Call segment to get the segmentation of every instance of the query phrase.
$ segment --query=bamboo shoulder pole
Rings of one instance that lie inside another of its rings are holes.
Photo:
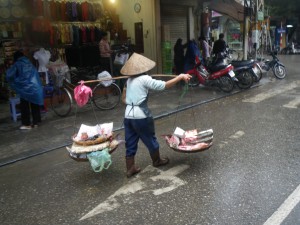
[[[91,83],[99,82],[104,81],[114,80],[125,79],[133,76],[117,76],[119,77],[103,78],[105,79],[93,80],[83,81],[84,84]],[[173,75],[159,74],[155,74],[153,75],[149,75],[152,77],[173,77],[171,78],[177,77],[177,75]],[[80,83],[82,82],[77,82]]]

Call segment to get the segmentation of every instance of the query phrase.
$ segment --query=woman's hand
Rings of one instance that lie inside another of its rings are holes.
[[[189,74],[181,74],[179,75],[181,78],[182,81],[183,79],[186,83],[193,77]]]
[[[169,88],[171,87],[182,80],[183,80],[187,83],[192,77],[191,75],[187,74],[181,74],[172,79],[166,82],[165,88]]]

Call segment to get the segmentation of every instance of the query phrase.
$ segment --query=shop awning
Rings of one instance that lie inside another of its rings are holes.
[[[220,13],[231,17],[237,21],[240,22],[244,21],[244,6],[234,0],[219,0],[217,1],[215,0],[208,4],[208,8],[215,11]]]

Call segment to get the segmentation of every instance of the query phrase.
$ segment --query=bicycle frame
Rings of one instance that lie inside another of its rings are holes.
[[[90,82],[88,85],[92,90],[93,94],[90,100],[92,104],[96,106],[98,109],[105,110],[113,109],[117,105],[119,104],[121,96],[121,91],[117,84],[113,83],[109,86],[105,86],[96,80],[94,82]],[[69,81],[66,77],[62,77],[62,83],[61,87],[56,86],[53,90],[51,97],[51,106],[54,112],[59,116],[67,116],[71,112],[74,99],[74,90],[76,86]],[[72,73],[72,71],[68,71]]]
[[[75,88],[75,85],[70,82],[65,78],[64,78],[63,82],[63,86],[61,86],[67,89],[67,90],[73,93]]]

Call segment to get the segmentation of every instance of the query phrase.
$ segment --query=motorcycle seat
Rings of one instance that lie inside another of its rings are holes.
[[[216,72],[220,70],[225,69],[228,65],[221,64],[217,64],[215,65],[214,65],[209,68],[211,72]]]
[[[232,61],[231,64],[235,67],[247,66],[253,64],[254,62],[254,60],[244,60],[240,61],[234,60],[236,61]]]

